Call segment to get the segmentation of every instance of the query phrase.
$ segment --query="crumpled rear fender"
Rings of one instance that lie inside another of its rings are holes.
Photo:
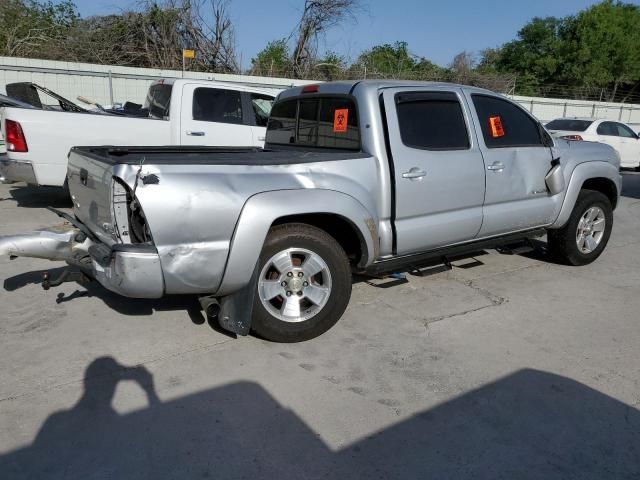
[[[252,276],[268,232],[272,224],[281,217],[308,214],[332,214],[340,216],[352,223],[357,229],[366,250],[359,265],[363,267],[372,263],[376,256],[378,237],[377,227],[378,221],[358,200],[351,196],[337,191],[317,189],[303,189],[299,190],[284,190],[261,193],[251,197],[244,205],[233,236],[224,275],[216,296],[224,296],[235,292],[246,286]]]

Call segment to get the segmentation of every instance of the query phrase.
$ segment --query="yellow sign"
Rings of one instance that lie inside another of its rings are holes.
[[[183,58],[195,58],[195,51],[190,49],[183,49]]]

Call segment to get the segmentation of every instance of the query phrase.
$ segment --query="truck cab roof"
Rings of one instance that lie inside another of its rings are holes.
[[[495,95],[495,93],[485,89],[463,85],[445,82],[435,82],[400,80],[386,80],[372,79],[370,80],[357,80],[337,81],[307,85],[295,87],[289,89],[282,92],[277,99],[281,100],[299,96],[305,93],[311,93],[335,95],[342,95],[351,94],[357,88],[363,88],[377,90],[398,87],[409,88],[413,87],[438,88],[448,87],[449,88],[458,88],[479,93],[487,93]]]

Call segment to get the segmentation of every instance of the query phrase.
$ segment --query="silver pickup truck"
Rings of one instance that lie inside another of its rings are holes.
[[[378,275],[446,262],[449,257],[547,234],[549,250],[557,260],[573,265],[589,264],[601,254],[608,241],[621,186],[618,153],[603,144],[552,139],[542,125],[518,105],[495,93],[465,86],[415,82],[359,81],[328,83],[290,89],[280,94],[269,119],[265,150],[185,147],[74,147],[69,154],[68,182],[74,203],[74,216],[67,215],[69,229],[0,238],[0,254],[65,260],[71,265],[61,279],[45,278],[45,288],[71,278],[92,278],[113,292],[133,298],[157,298],[167,294],[199,294],[203,307],[227,329],[243,336],[251,331],[272,341],[293,342],[314,338],[331,328],[342,315],[351,297],[352,273]]]

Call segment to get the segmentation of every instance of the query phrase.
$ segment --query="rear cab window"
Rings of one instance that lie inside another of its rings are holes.
[[[550,130],[557,130],[568,131],[583,132],[587,130],[594,122],[589,120],[569,119],[559,119],[549,122],[545,127]]]
[[[355,103],[349,96],[310,96],[283,100],[273,106],[268,124],[266,143],[274,146],[281,145],[298,146],[355,151],[360,151],[360,136],[357,112]]]
[[[537,121],[520,107],[505,99],[489,95],[479,94],[472,94],[472,99],[481,128],[486,148],[544,147],[543,138],[549,136]],[[551,138],[545,138],[545,142],[551,142]]]

